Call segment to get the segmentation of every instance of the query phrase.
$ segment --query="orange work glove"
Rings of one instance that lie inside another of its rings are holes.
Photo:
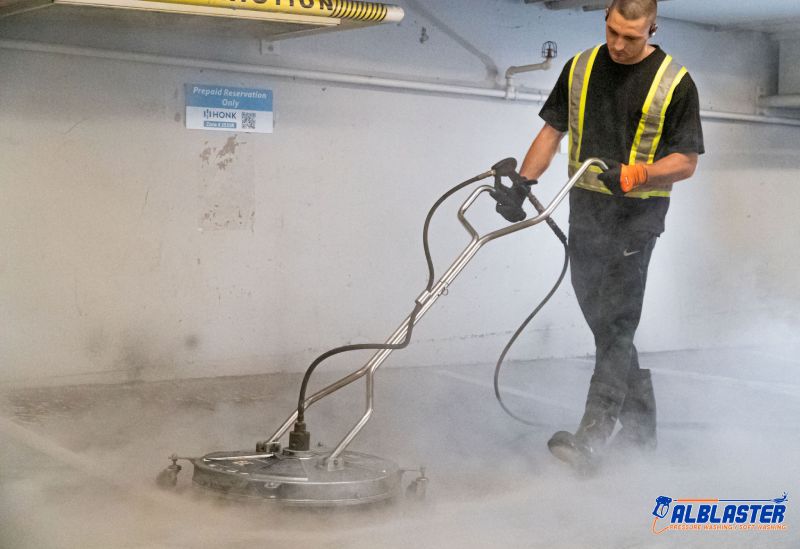
[[[646,183],[648,179],[648,172],[645,164],[626,165],[621,165],[620,178],[620,186],[623,192],[626,193],[641,185]]]
[[[648,178],[648,173],[645,164],[625,165],[613,160],[604,160],[609,169],[598,175],[598,179],[616,196],[622,196],[636,187],[647,182]]]

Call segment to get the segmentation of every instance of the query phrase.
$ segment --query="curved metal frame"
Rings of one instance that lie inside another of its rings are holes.
[[[572,177],[562,188],[546,208],[535,217],[496,230],[480,236],[464,215],[482,193],[492,191],[494,187],[487,185],[479,186],[464,202],[458,212],[458,218],[471,237],[471,241],[455,260],[430,291],[424,291],[415,301],[421,306],[414,322],[414,326],[444,292],[483,245],[493,240],[519,231],[547,220],[588,168],[595,164],[607,169],[603,160],[592,158],[585,161]],[[304,403],[305,409],[326,396],[344,387],[366,375],[366,409],[361,418],[336,447],[328,458],[328,468],[335,468],[342,453],[369,420],[374,410],[374,373],[391,353],[393,349],[384,349],[375,353],[363,367],[320,390],[306,399]],[[295,410],[268,440],[269,445],[276,444],[298,417],[298,412]],[[385,344],[394,345],[400,343],[404,340],[411,319],[410,314],[389,338]],[[496,175],[493,170],[478,176],[482,179]]]

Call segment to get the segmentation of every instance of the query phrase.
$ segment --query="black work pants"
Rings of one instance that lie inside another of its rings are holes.
[[[570,228],[569,245],[572,283],[579,305],[594,336],[596,351],[596,361],[587,399],[586,415],[598,413],[617,419],[628,389],[629,380],[636,379],[639,368],[638,356],[633,341],[641,316],[648,266],[657,236],[653,233],[605,234]],[[609,427],[613,429],[613,418]]]

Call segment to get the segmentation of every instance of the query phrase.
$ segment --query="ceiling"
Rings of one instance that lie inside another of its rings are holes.
[[[785,36],[800,36],[800,0],[660,0],[658,9],[661,17],[712,26],[720,30],[750,30],[769,33],[781,38]],[[550,9],[602,9],[609,0],[523,0],[529,4],[543,4]]]
[[[659,15],[671,18],[716,26],[721,29],[732,29],[753,30],[771,33],[800,32],[800,0],[767,0],[753,1],[731,0],[662,0],[659,4]]]

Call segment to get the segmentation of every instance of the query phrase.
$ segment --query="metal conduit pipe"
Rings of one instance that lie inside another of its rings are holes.
[[[417,91],[476,97],[481,97],[542,103],[548,98],[545,93],[522,92],[500,88],[486,88],[458,85],[441,84],[401,79],[394,79],[320,71],[314,71],[267,66],[224,62],[102,49],[41,43],[28,41],[0,40],[0,49],[125,61],[149,64],[213,70],[246,74],[255,74],[312,81],[375,87],[403,91]],[[787,118],[712,111],[701,111],[701,116],[705,119],[793,126],[800,126],[800,119]]]
[[[506,99],[506,89],[472,87],[468,86],[441,84],[399,79],[394,79],[320,71],[314,71],[248,64],[244,64],[148,54],[93,48],[57,45],[25,41],[0,40],[0,49],[8,49],[29,52],[57,54],[93,58],[138,62],[142,63],[250,74],[255,74],[313,81],[368,86],[401,90],[418,91]],[[540,93],[515,93],[511,99],[539,102],[545,101],[547,96]]]
[[[718,120],[738,122],[744,122],[791,126],[800,126],[800,119],[777,117],[772,117],[760,115],[752,115],[740,113],[724,112],[701,110],[700,114],[703,119],[710,120]]]
[[[800,109],[800,94],[788,94],[786,95],[763,96],[758,98],[758,105],[762,107],[787,108],[796,108]]]

